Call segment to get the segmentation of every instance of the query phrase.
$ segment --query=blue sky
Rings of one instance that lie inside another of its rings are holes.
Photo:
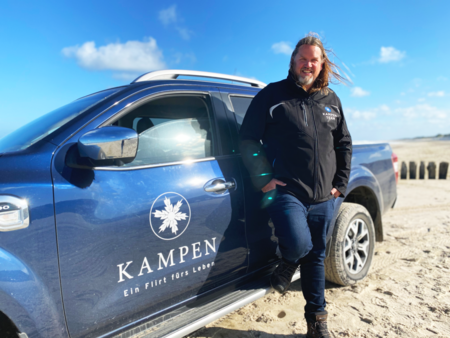
[[[81,96],[103,89],[129,83],[139,74],[160,69],[187,69],[207,71],[251,77],[267,83],[286,78],[291,49],[297,41],[311,31],[318,33],[339,58],[335,60],[354,82],[352,86],[332,85],[341,99],[351,134],[356,141],[378,141],[450,133],[450,68],[447,60],[450,55],[450,45],[448,37],[450,30],[450,1],[343,1],[336,5],[337,1],[172,1],[10,1],[0,0],[0,34],[2,49],[0,56],[0,138],[26,123]]]

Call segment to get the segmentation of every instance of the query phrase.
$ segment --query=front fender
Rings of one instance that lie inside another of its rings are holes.
[[[11,231],[0,232],[0,311],[10,318],[21,332],[25,333],[31,338],[68,337],[65,322],[60,285],[53,198],[53,188],[50,167],[51,159],[55,146],[48,143],[42,143],[39,149],[4,155],[0,159],[0,199],[5,195],[14,197],[27,201],[29,214],[29,223],[28,227]]]
[[[65,326],[61,325],[60,313],[57,313],[57,307],[52,303],[52,299],[45,285],[27,265],[8,251],[0,248],[0,311],[10,318],[18,327],[21,332],[25,332],[30,337],[63,337],[67,335]]]

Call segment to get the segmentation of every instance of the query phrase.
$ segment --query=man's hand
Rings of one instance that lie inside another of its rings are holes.
[[[334,188],[331,190],[331,194],[334,195],[335,198],[339,197],[341,194],[336,188]]]
[[[264,193],[265,193],[272,190],[276,189],[276,185],[286,186],[286,184],[285,183],[280,181],[276,179],[272,179],[268,184],[261,189]]]

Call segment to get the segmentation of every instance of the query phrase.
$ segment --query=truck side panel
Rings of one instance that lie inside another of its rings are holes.
[[[377,196],[380,203],[380,210],[383,215],[392,205],[397,197],[395,174],[391,158],[392,150],[389,144],[386,143],[382,144],[354,145],[352,161],[352,169],[350,181],[354,179],[357,172],[353,169],[359,166],[367,168],[373,174],[381,193]]]

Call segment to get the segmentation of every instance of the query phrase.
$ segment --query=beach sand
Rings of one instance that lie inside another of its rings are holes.
[[[327,282],[326,287],[327,310],[329,313],[328,324],[333,337],[450,337],[450,179],[445,180],[400,180],[398,186],[398,200],[394,209],[388,211],[383,217],[385,238],[383,243],[376,243],[375,254],[371,269],[365,280],[353,286],[343,287]],[[216,321],[188,336],[221,338],[236,337],[305,337],[306,325],[303,315],[304,300],[302,295],[300,281],[296,281],[285,295],[280,295],[274,292]],[[393,142],[391,146],[401,161],[433,161],[437,162],[450,160],[450,141],[416,140],[412,141]]]

